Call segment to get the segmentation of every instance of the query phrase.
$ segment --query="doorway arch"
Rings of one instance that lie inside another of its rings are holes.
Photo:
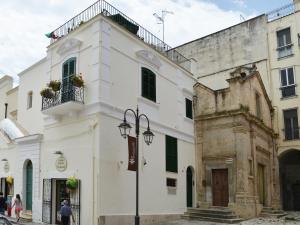
[[[294,149],[286,151],[279,156],[280,183],[281,189],[281,193],[282,207],[284,210],[295,211],[300,211],[300,172],[299,174],[300,168],[300,150]]]
[[[194,171],[192,167],[190,165],[188,168],[187,166],[186,175],[186,206],[189,207],[193,207],[193,189],[194,183],[193,179],[194,175]]]
[[[32,192],[33,186],[33,166],[31,160],[27,160],[25,163],[24,167],[25,177],[25,202],[26,204],[25,209],[29,211],[32,211],[32,198],[33,190]]]

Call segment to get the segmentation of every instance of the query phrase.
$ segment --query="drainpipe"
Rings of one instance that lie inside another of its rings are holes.
[[[5,120],[7,117],[7,111],[8,103],[5,103]]]

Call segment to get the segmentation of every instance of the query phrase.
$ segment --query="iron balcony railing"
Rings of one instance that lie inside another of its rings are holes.
[[[50,98],[46,97],[42,97],[42,111],[61,104],[72,101],[82,103],[83,105],[84,101],[84,87],[78,87],[73,85],[72,82],[67,83],[69,84],[63,84],[60,90],[54,93],[53,97]]]
[[[124,27],[132,33],[136,35],[143,41],[157,51],[163,54],[167,57],[174,62],[178,64],[187,62],[191,62],[188,59],[154,35],[146,29],[124,14],[117,9],[113,6],[103,0],[100,0],[95,3],[77,15],[55,30],[50,34],[52,34],[51,43],[53,43],[77,28],[82,24],[90,20],[96,16],[100,14],[110,19],[115,22]]]
[[[278,9],[272,11],[268,13],[267,12],[267,16],[268,22],[270,22],[283,17],[294,13],[295,11],[295,6],[292,2],[291,4],[286,5]]]

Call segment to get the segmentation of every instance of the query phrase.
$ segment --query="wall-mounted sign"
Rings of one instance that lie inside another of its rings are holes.
[[[9,164],[10,163],[6,162],[4,164],[4,169],[5,173],[8,173],[9,171]]]
[[[58,157],[58,160],[57,158],[55,165],[56,163],[56,169],[60,172],[62,172],[66,170],[67,168],[67,161],[64,157],[63,155],[62,155]]]

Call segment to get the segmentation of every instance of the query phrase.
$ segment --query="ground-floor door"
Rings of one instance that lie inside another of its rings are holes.
[[[212,190],[213,202],[213,206],[221,206],[226,207],[228,206],[229,198],[228,176],[228,169],[213,169],[212,172]]]
[[[265,181],[264,170],[264,166],[260,164],[258,164],[257,169],[257,185],[259,200],[260,204],[265,205]]]
[[[191,167],[188,167],[186,173],[186,185],[187,203],[187,207],[192,207],[193,205],[193,173]]]
[[[64,200],[68,200],[72,210],[75,220],[75,222],[70,221],[70,225],[80,225],[80,180],[78,180],[78,187],[74,190],[71,191],[67,189],[66,183],[67,179],[55,178],[50,179],[43,179],[43,195],[42,218],[42,222],[49,224],[60,224],[60,213],[61,205]]]
[[[300,211],[300,184],[294,184],[292,188],[293,189],[294,205],[294,210],[296,211]]]
[[[8,182],[7,184],[6,179],[4,176],[2,179],[1,177],[0,184],[1,182],[0,186],[0,190],[3,194],[6,199],[8,197],[6,196],[10,193],[8,193],[9,191]]]
[[[56,224],[60,224],[60,209],[64,200],[67,200],[70,204],[70,195],[68,191],[67,192],[66,180],[56,180],[56,188],[55,205],[56,219]]]
[[[32,210],[32,186],[33,182],[32,181],[33,177],[32,175],[33,171],[32,162],[30,161],[28,161],[26,168],[26,210]]]

